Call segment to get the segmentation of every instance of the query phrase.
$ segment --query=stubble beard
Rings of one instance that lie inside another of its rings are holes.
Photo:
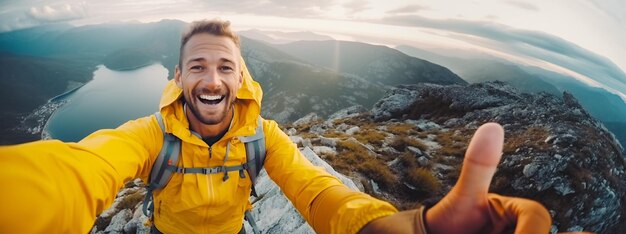
[[[199,120],[202,124],[209,125],[216,125],[221,123],[225,120],[229,113],[234,112],[235,99],[230,97],[230,93],[226,95],[224,102],[228,102],[225,106],[224,111],[215,116],[207,117],[203,116],[195,102],[191,102],[190,98],[185,96],[185,101],[187,102],[187,106],[198,121]]]

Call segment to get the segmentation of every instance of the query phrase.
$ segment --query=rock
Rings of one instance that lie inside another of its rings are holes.
[[[388,91],[384,98],[376,103],[371,111],[374,117],[377,121],[390,119],[399,112],[401,112],[407,108],[412,104],[414,97],[418,95],[417,91],[401,88],[397,88]]]
[[[113,216],[109,225],[105,230],[106,233],[124,233],[124,227],[132,217],[132,212],[128,209],[124,209]]]
[[[261,233],[315,233],[311,227],[307,224],[298,212],[283,194],[276,184],[268,177],[264,169],[257,179],[255,187],[260,196],[258,200],[252,199],[254,206],[251,212]],[[358,190],[357,185],[351,180],[345,176],[337,172],[329,165],[317,155],[314,151],[307,147],[300,151],[313,165],[322,167],[328,172],[341,180],[345,185],[354,190]],[[253,233],[248,223],[244,221],[244,226],[247,233]]]
[[[329,116],[328,121],[332,121],[337,119],[341,119],[353,117],[367,111],[367,109],[361,105],[356,105],[338,111],[334,113]]]
[[[583,227],[579,226],[574,226],[569,228],[568,227],[567,232],[581,232],[585,229]]]
[[[524,176],[529,177],[531,177],[536,173],[540,166],[535,164],[528,164],[524,166],[523,172]]]
[[[312,148],[313,146],[310,139],[304,139],[302,142],[302,146],[305,147],[307,147]]]
[[[123,229],[125,233],[150,234],[150,227],[145,225],[149,218],[144,215],[143,214],[142,209],[136,209],[131,220],[125,225]]]
[[[441,126],[433,122],[427,121],[422,121],[417,124],[417,126],[418,128],[424,131],[426,131],[436,129],[441,129]]]
[[[422,156],[418,158],[417,161],[420,166],[424,167],[428,165],[429,163],[429,159],[423,156]]]
[[[406,149],[410,152],[417,156],[421,156],[423,154],[421,150],[419,148],[411,146],[407,146]]]
[[[360,131],[360,128],[357,126],[355,126],[351,128],[346,131],[346,134],[350,135],[354,135],[356,132]]]
[[[289,137],[290,136],[296,135],[297,131],[295,128],[291,128],[287,130],[286,133]]]
[[[299,136],[289,136],[290,139],[293,143],[298,145],[302,145],[303,138]]]
[[[314,122],[321,121],[321,118],[315,113],[309,113],[309,114],[293,122],[294,127],[295,126],[299,126],[307,124],[310,124]]]
[[[336,147],[338,139],[334,138],[332,138],[320,137],[320,143],[324,145],[332,147]]]
[[[370,179],[370,184],[372,185],[372,189],[374,194],[381,194],[380,188],[378,184],[373,180]]]
[[[314,146],[312,149],[316,154],[321,155],[329,155],[333,156],[337,155],[337,152],[333,149],[329,147],[325,146]]]

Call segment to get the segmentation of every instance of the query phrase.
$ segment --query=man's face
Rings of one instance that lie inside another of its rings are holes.
[[[189,116],[190,121],[198,121],[206,125],[215,125],[225,121],[229,121],[233,110],[237,92],[243,81],[240,69],[240,50],[230,38],[223,36],[216,36],[205,33],[202,33],[192,36],[183,49],[183,54],[181,60],[181,67],[177,67],[175,77],[175,81],[178,86],[183,89],[183,94],[188,107],[194,116]]]

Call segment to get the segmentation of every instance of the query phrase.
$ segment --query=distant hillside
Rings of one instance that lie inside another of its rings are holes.
[[[22,117],[37,107],[44,104],[47,100],[71,88],[84,83],[92,79],[92,73],[95,67],[92,61],[79,61],[59,58],[54,59],[4,53],[0,53],[0,106],[2,106],[2,112],[0,112],[0,144],[5,144],[21,142],[38,139],[41,136],[17,132],[11,129],[17,126]]]
[[[380,85],[389,85],[393,86],[401,84],[412,84],[426,82],[440,84],[466,84],[466,82],[446,68],[421,59],[408,56],[396,50],[383,46],[379,46],[356,42],[338,41],[300,41],[282,45],[275,45],[275,47],[289,54],[316,65],[331,69],[340,73],[346,73],[353,74]]]
[[[180,34],[186,23],[181,21],[173,20],[163,20],[158,22],[145,24],[139,23],[90,25],[79,27],[71,27],[62,25],[50,28],[46,27],[40,27],[4,33],[0,33],[0,51],[42,57],[68,57],[93,60],[103,62],[109,57],[107,64],[112,65],[111,69],[124,68],[124,60],[133,63],[136,55],[128,53],[120,57],[120,51],[148,51],[146,60],[161,62],[170,72],[170,77],[173,76],[173,70],[178,61],[178,57]],[[113,62],[110,58],[115,58],[120,61]]]
[[[532,75],[513,64],[509,63],[481,58],[464,58],[456,57],[453,53],[449,56],[442,55],[413,47],[402,45],[395,48],[408,55],[427,60],[446,67],[468,82],[473,83],[478,83],[488,81],[505,81],[523,92],[528,92],[532,93],[541,92],[545,92],[560,96],[561,92],[551,84],[542,80],[542,79]]]
[[[617,135],[621,145],[626,145],[626,137],[619,137],[626,134],[626,128],[619,127],[626,123],[626,103],[618,96],[600,88],[592,87],[572,77],[535,67],[524,66],[512,63],[502,59],[475,54],[464,53],[458,57],[443,56],[441,51],[433,52],[408,46],[399,46],[398,49],[410,55],[420,57],[448,67],[463,78],[472,83],[493,80],[505,81],[523,92],[534,92],[543,91],[560,96],[563,91],[571,92],[579,101],[584,108],[590,112],[592,116],[603,122],[610,131]]]
[[[360,105],[370,107],[384,94],[386,87],[367,81],[353,75],[345,74],[340,74],[334,71],[316,66],[287,54],[263,42],[242,37],[242,54],[254,78],[262,85],[264,92],[262,115],[282,123],[293,121],[311,112],[315,112],[324,117],[344,108],[355,105]]]
[[[305,40],[312,41],[316,41],[335,40],[332,37],[311,32],[307,31],[292,32],[272,31],[265,31],[254,29],[250,29],[252,30],[241,31],[237,33],[241,36],[244,36],[252,39],[262,41],[267,43],[276,44],[280,44],[292,42]]]

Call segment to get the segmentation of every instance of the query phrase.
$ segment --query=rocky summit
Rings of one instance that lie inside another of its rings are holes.
[[[505,143],[502,159],[492,183],[490,192],[533,199],[547,207],[553,219],[552,233],[568,231],[591,231],[601,233],[626,233],[625,209],[626,189],[625,161],[622,147],[612,134],[586,111],[572,95],[565,93],[560,97],[544,93],[532,94],[522,93],[502,82],[490,82],[470,85],[444,85],[429,84],[403,85],[392,89],[369,110],[359,106],[343,109],[326,120],[312,113],[296,121],[281,127],[301,149],[304,155],[317,165],[324,166],[351,187],[392,203],[401,210],[411,209],[423,204],[436,202],[450,190],[458,178],[465,151],[473,132],[485,122],[499,122],[505,129]],[[253,213],[263,233],[285,232],[308,233],[312,231],[274,184],[266,176],[257,182],[260,198],[251,198],[255,207]],[[137,209],[144,193],[139,181],[134,181],[122,191],[110,211],[104,211],[96,223],[94,232],[144,232],[148,230],[141,224],[146,220]]]

